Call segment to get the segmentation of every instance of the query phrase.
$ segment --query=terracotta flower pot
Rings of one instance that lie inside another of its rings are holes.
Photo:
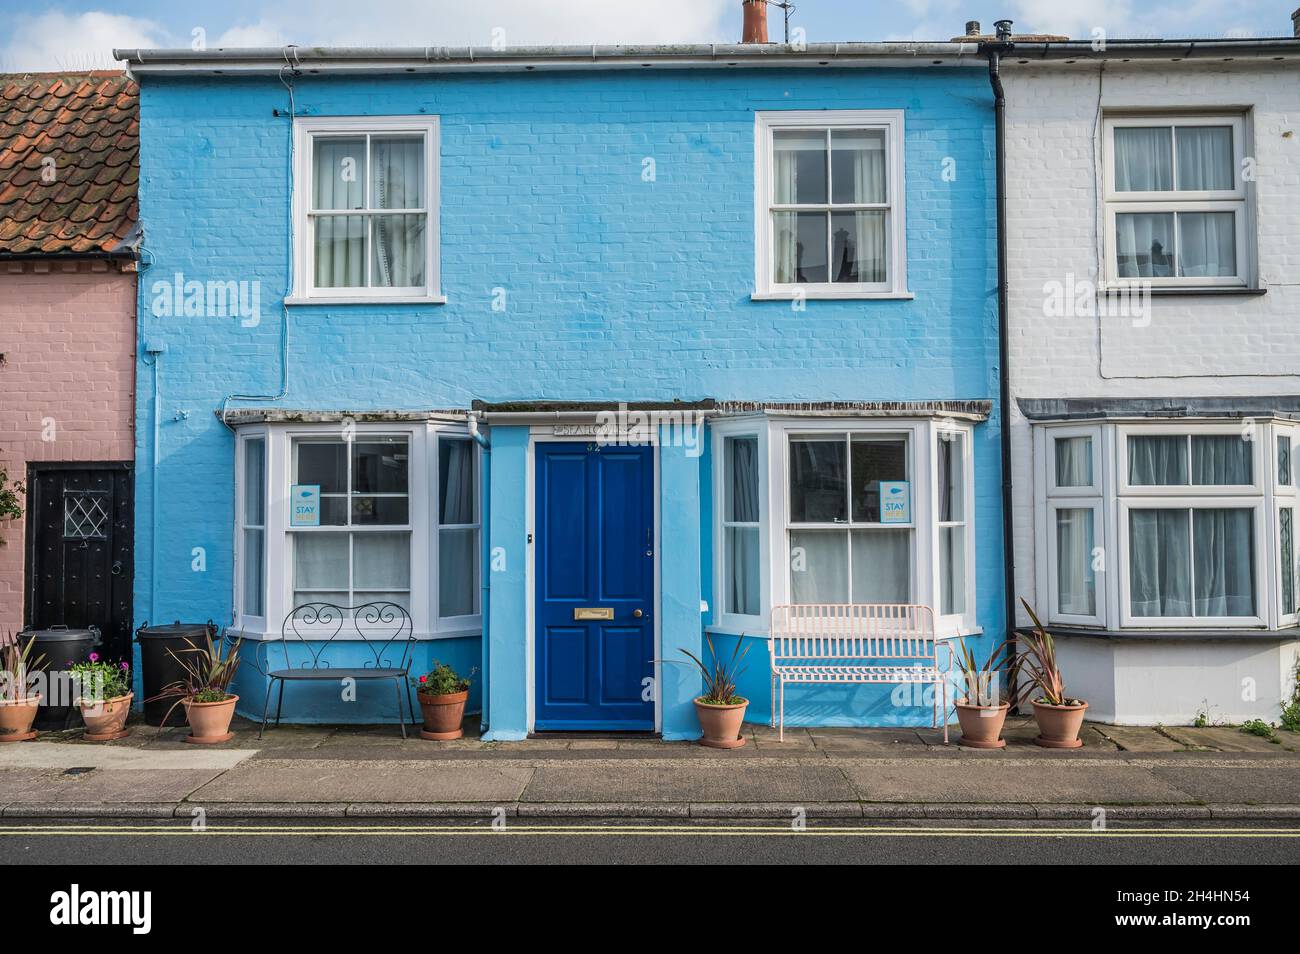
[[[984,749],[1005,748],[1006,742],[1000,738],[1010,704],[1006,703],[996,706],[981,706],[956,703],[957,714],[962,734],[960,744],[968,747]]]
[[[417,698],[422,711],[424,726],[420,733],[422,738],[428,740],[449,740],[461,738],[463,734],[462,723],[469,690],[441,695],[417,692]]]
[[[39,693],[20,700],[8,700],[0,701],[0,743],[25,741],[35,738],[37,734],[32,728],[41,698]]]
[[[239,696],[229,694],[226,699],[214,702],[198,702],[182,700],[192,732],[183,740],[190,743],[207,744],[215,744],[230,740],[233,736],[229,728]]]
[[[133,692],[122,696],[100,702],[93,702],[86,700],[78,700],[78,705],[86,728],[85,739],[93,741],[110,741],[126,737],[129,733],[125,726],[130,710]]]
[[[695,709],[703,734],[698,743],[704,746],[727,749],[735,748],[745,745],[745,740],[740,733],[748,703],[748,699],[733,705],[720,705],[705,703],[701,697],[694,700]]]
[[[1043,747],[1054,748],[1077,748],[1083,746],[1083,741],[1078,737],[1084,720],[1084,714],[1088,706],[1085,701],[1075,705],[1057,706],[1047,705],[1034,701],[1032,705],[1040,734],[1033,742]]]

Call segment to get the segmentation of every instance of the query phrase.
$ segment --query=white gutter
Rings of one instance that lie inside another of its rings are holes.
[[[200,50],[182,49],[114,49],[114,59],[125,60],[131,74],[213,75],[244,74],[278,75],[286,64],[286,49],[294,53],[294,68],[305,74],[409,73],[664,68],[731,68],[850,67],[983,66],[976,43],[889,42],[885,43],[755,44],[705,44],[649,46],[548,46],[495,49],[488,47],[419,47],[397,48],[369,47],[290,47]]]

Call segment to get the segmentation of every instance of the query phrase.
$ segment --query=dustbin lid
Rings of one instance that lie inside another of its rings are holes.
[[[39,642],[55,642],[81,640],[88,638],[97,640],[101,637],[98,630],[82,628],[71,628],[61,625],[56,625],[45,629],[35,630],[26,630],[19,634],[19,639],[25,641],[33,637]]]
[[[168,638],[203,637],[215,627],[210,623],[182,623],[178,621],[172,624],[153,626],[143,625],[137,632],[137,638],[141,639],[160,638]]]

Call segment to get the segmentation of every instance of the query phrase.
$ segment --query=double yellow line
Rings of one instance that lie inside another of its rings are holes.
[[[365,825],[258,825],[211,823],[199,831],[187,825],[0,825],[0,837],[129,837],[152,836],[174,837],[197,836],[258,837],[322,836],[345,837],[460,837],[464,836],[583,837],[694,837],[943,838],[1163,838],[1300,839],[1300,829],[1274,828],[1113,828],[1095,831],[1086,827],[1023,828],[856,826],[811,826],[797,831],[787,826],[602,824],[574,825],[507,824],[499,828],[483,825],[419,825],[380,823]]]

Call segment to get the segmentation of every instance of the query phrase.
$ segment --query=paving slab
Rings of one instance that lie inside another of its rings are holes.
[[[1186,749],[1185,745],[1151,727],[1122,726],[1094,723],[1085,727],[1107,739],[1124,751],[1135,752],[1151,752],[1182,751]]]
[[[226,773],[194,794],[191,800],[198,804],[224,802],[509,802],[517,800],[534,769],[526,763],[494,761],[356,760],[254,759]]]
[[[630,760],[577,764],[553,762],[539,763],[520,801],[529,802],[589,802],[612,801],[660,802],[673,801],[706,802],[778,802],[792,804],[856,800],[855,792],[839,769],[823,760],[799,760],[746,759],[722,763],[707,763],[691,760]]]
[[[863,800],[877,802],[966,803],[1020,803],[1027,802],[1101,804],[1130,803],[1184,803],[1198,800],[1171,784],[1158,780],[1150,770],[1110,761],[1076,759],[1071,761],[1007,759],[998,761],[950,760],[871,762],[842,761],[838,763]]]
[[[69,744],[34,740],[0,747],[0,768],[35,768],[64,769],[78,767],[113,769],[205,769],[224,770],[235,766],[257,754],[257,750],[180,744],[175,751],[144,748],[120,748],[102,744]]]
[[[1259,804],[1263,803],[1290,804],[1300,803],[1300,767],[1286,761],[1267,760],[1226,767],[1163,765],[1150,769],[1151,774],[1166,784],[1188,793],[1200,801],[1223,804]]]
[[[176,802],[220,775],[218,770],[170,769],[110,769],[96,768],[82,774],[69,775],[56,769],[9,769],[4,772],[5,778],[0,783],[0,801],[12,804],[27,802],[88,803]],[[26,782],[10,776],[28,774]]]
[[[1189,740],[1189,744],[1226,752],[1249,752],[1266,753],[1272,755],[1284,755],[1288,753],[1279,736],[1279,742],[1271,742],[1267,739],[1244,732],[1237,727],[1225,726],[1212,726],[1208,727],[1177,727],[1165,729],[1168,734],[1176,738]]]

